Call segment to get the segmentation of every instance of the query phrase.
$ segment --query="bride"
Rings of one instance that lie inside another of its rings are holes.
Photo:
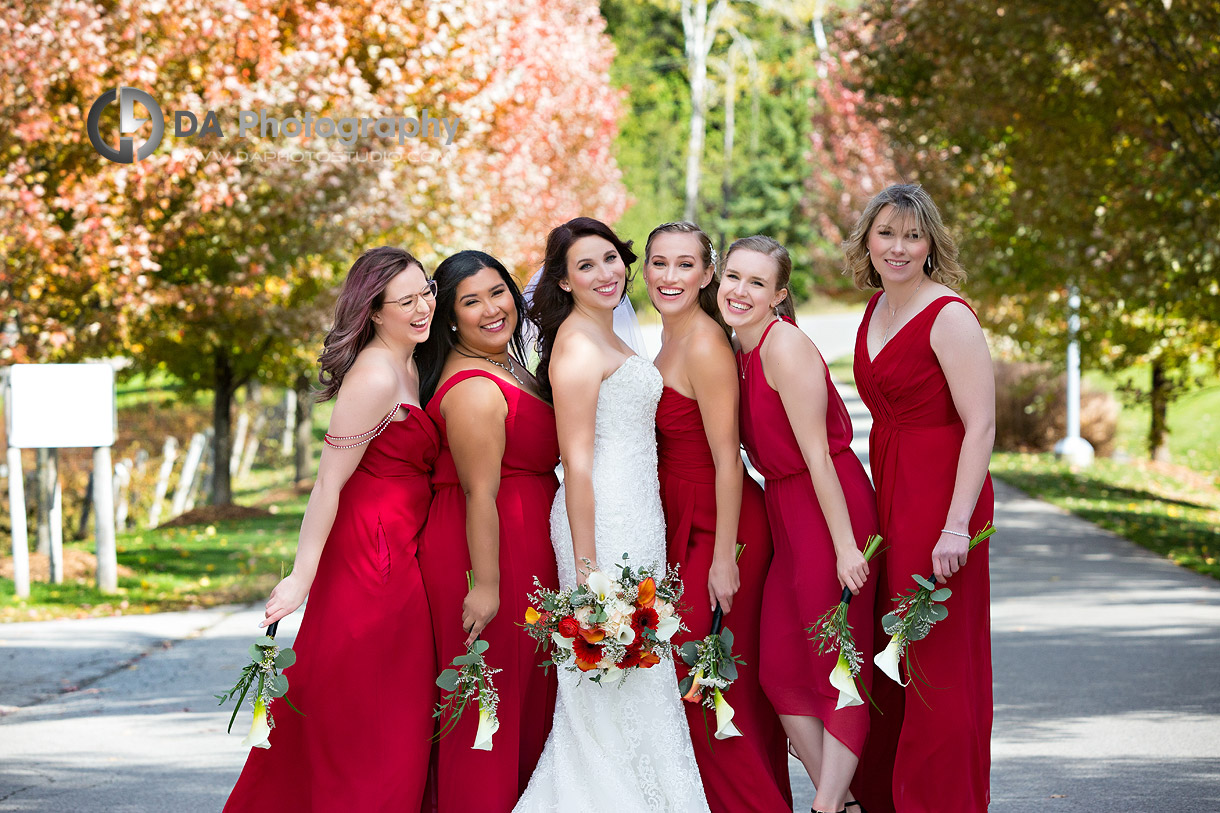
[[[665,535],[657,473],[654,417],[663,382],[657,370],[613,333],[613,311],[625,294],[628,266],[637,258],[606,224],[582,216],[552,230],[530,312],[540,330],[539,387],[554,403],[565,480],[552,506],[551,527],[561,589],[585,582],[582,559],[611,566],[628,553],[632,566],[665,566]],[[561,667],[553,727],[540,761],[515,811],[700,811],[708,811],[671,660],[647,669],[636,669],[621,682],[601,686]]]

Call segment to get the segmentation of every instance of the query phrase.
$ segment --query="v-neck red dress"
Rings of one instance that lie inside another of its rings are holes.
[[[448,442],[447,429],[439,407],[448,392],[457,384],[478,376],[496,383],[506,400],[505,443],[496,502],[499,524],[500,608],[480,637],[490,644],[485,656],[489,666],[501,670],[493,676],[500,700],[497,713],[500,725],[491,751],[472,750],[479,715],[473,707],[467,709],[457,727],[441,740],[435,754],[434,797],[439,813],[466,813],[476,797],[478,810],[488,813],[507,813],[512,810],[535,768],[551,727],[557,687],[555,669],[546,672],[539,666],[547,656],[536,649],[534,641],[521,631],[528,595],[536,589],[535,576],[544,588],[558,589],[558,578],[550,534],[549,515],[558,484],[559,451],[553,407],[519,388],[481,369],[455,373],[440,386],[427,405],[427,412],[441,432],[441,446],[432,478],[435,493],[419,554],[432,614],[438,666],[447,669],[454,657],[465,653],[466,634],[461,625],[461,607],[468,590],[466,574],[471,567],[466,534],[466,501]]]
[[[986,542],[969,553],[967,565],[949,579],[948,618],[937,623],[928,637],[909,645],[909,661],[921,675],[903,690],[874,692],[884,714],[873,713],[873,732],[853,788],[868,810],[910,813],[972,813],[986,810],[989,800],[990,740],[993,709],[989,606],[988,546]],[[931,553],[944,526],[954,487],[965,426],[954,406],[945,375],[930,344],[931,327],[944,306],[963,300],[949,295],[936,299],[902,327],[870,361],[866,336],[881,293],[871,299],[856,339],[854,370],[857,387],[874,420],[870,440],[870,460],[877,493],[881,532],[886,539],[884,595],[878,595],[878,614],[891,610],[890,598],[912,588],[912,574],[932,575]],[[993,519],[994,495],[988,474],[968,526],[972,535]],[[892,777],[892,800],[887,798]]]
[[[424,793],[436,696],[432,625],[416,553],[432,495],[427,476],[439,449],[435,427],[420,408],[403,404],[407,417],[389,424],[369,442],[358,465],[340,492],[334,523],[324,546],[294,646],[298,661],[284,672],[290,683],[288,697],[305,716],[298,715],[280,698],[270,704],[275,721],[268,750],[252,748],[244,769],[225,806],[225,811],[304,813],[341,810],[418,811]]]
[[[765,500],[774,542],[774,555],[764,591],[760,666],[763,688],[779,714],[817,717],[831,734],[858,756],[862,751],[870,724],[867,704],[836,709],[839,693],[828,680],[837,660],[837,653],[818,654],[805,629],[840,601],[842,590],[837,577],[837,562],[831,535],[780,394],[766,382],[760,351],[776,321],[768,325],[754,351],[736,354],[742,375],[740,417],[742,441],[753,465],[766,477]],[[875,497],[866,473],[851,448],[852,428],[849,414],[826,369],[827,406],[825,418],[829,451],[845,498],[857,547],[863,551],[869,536],[877,532]],[[849,606],[848,617],[860,653],[872,652],[875,578],[870,578]],[[872,685],[873,662],[865,656],[859,676],[866,688]]]
[[[744,546],[739,562],[740,588],[734,597],[731,612],[724,617],[724,627],[734,633],[734,653],[745,661],[726,697],[736,712],[734,721],[743,736],[714,741],[715,716],[700,704],[684,703],[691,739],[712,813],[791,812],[786,735],[760,684],[759,637],[764,584],[772,559],[772,543],[762,491],[748,475],[744,476],[737,541]],[[697,401],[665,386],[656,413],[659,480],[666,522],[668,563],[679,565],[684,585],[683,618],[689,630],[674,637],[676,646],[708,635],[712,617],[707,580],[714,553],[717,509],[715,480],[716,470]],[[686,675],[687,666],[679,663],[679,675]]]

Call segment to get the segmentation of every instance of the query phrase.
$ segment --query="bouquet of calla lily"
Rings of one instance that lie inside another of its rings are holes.
[[[222,705],[241,693],[226,730],[231,732],[236,716],[252,686],[257,682],[257,688],[253,699],[254,715],[249,733],[240,744],[244,747],[270,748],[269,735],[275,721],[269,711],[270,702],[274,698],[283,697],[293,711],[304,716],[286,696],[289,687],[287,678],[278,671],[294,664],[297,657],[291,648],[280,648],[275,643],[274,638],[278,625],[278,620],[270,626],[266,635],[259,638],[249,646],[251,662],[244,667],[234,687],[224,693],[215,695]]]
[[[839,603],[825,614],[813,625],[805,629],[811,636],[810,640],[817,644],[818,654],[839,651],[838,659],[830,674],[830,684],[840,692],[836,709],[862,704],[863,700],[857,688],[856,681],[861,665],[861,656],[855,644],[851,626],[847,619],[847,612],[852,596],[851,588],[845,587]],[[873,535],[868,538],[863,554],[865,561],[870,561],[877,552],[883,540],[879,535]]]
[[[606,683],[617,681],[633,668],[649,668],[672,653],[671,637],[683,628],[674,606],[683,593],[676,567],[658,573],[650,568],[632,568],[625,553],[616,579],[596,568],[587,559],[582,561],[589,570],[586,584],[559,591],[539,587],[532,595],[525,616],[524,630],[550,653],[550,658],[542,664],[544,668],[554,665],[588,674],[593,682]]]
[[[742,734],[732,722],[735,712],[724,698],[724,693],[738,677],[737,666],[745,663],[732,653],[733,633],[728,628],[722,629],[723,612],[718,602],[714,612],[710,634],[700,641],[688,641],[678,649],[682,658],[693,670],[678,684],[684,700],[694,703],[700,703],[705,707],[713,710],[716,716],[715,739],[725,739]]]
[[[894,611],[885,615],[882,620],[883,630],[892,637],[886,648],[875,656],[874,662],[886,675],[903,686],[908,684],[902,680],[899,664],[910,642],[923,639],[929,634],[933,625],[948,616],[948,610],[943,603],[953,592],[947,587],[937,588],[934,575],[926,578],[916,574],[911,574],[916,586],[905,594],[893,597],[892,601],[897,604]],[[996,528],[989,523],[968,542],[968,550],[972,550],[995,533]]]
[[[491,676],[500,671],[487,665],[484,657],[490,643],[476,638],[465,654],[454,657],[452,667],[442,671],[434,683],[445,692],[438,704],[433,716],[441,721],[439,730],[433,740],[438,740],[450,733],[457,725],[468,703],[472,700],[478,703],[479,721],[472,749],[492,751],[492,738],[500,726],[497,715],[498,695]],[[474,588],[473,572],[467,571],[468,590]]]

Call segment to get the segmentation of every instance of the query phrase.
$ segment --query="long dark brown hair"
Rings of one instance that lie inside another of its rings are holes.
[[[381,246],[367,251],[356,260],[347,274],[337,299],[333,326],[324,339],[324,349],[319,358],[320,372],[318,378],[321,388],[317,396],[319,402],[331,399],[337,394],[344,377],[353,365],[358,354],[372,339],[375,333],[371,316],[383,307],[385,288],[400,273],[414,266],[426,274],[422,264],[409,252],[393,246]]]
[[[739,250],[751,250],[769,256],[777,263],[776,291],[787,290],[784,298],[775,308],[775,315],[795,320],[795,310],[791,290],[789,286],[792,270],[792,263],[790,255],[786,248],[777,241],[767,235],[756,235],[735,240],[726,252],[724,261],[726,266],[733,252]]]
[[[433,276],[438,288],[432,328],[428,338],[417,350],[417,359],[420,369],[420,392],[421,404],[426,406],[435,393],[439,384],[442,370],[451,350],[456,344],[456,334],[451,328],[455,323],[456,292],[461,282],[475,275],[484,268],[494,269],[507,286],[517,310],[517,321],[508,349],[519,363],[525,364],[524,331],[526,319],[524,299],[516,281],[501,262],[489,254],[475,250],[465,250],[446,258],[437,268]]]
[[[713,273],[711,281],[699,291],[698,300],[699,307],[716,322],[731,340],[732,332],[721,314],[717,299],[721,273],[717,265],[715,251],[707,234],[695,224],[685,221],[662,224],[653,229],[647,239],[645,249],[645,266],[650,260],[652,243],[657,236],[664,233],[690,234],[696,237],[701,249],[701,259],[705,268],[710,268]]]
[[[549,401],[553,399],[549,371],[549,363],[559,327],[574,308],[573,294],[559,287],[560,282],[567,278],[567,255],[572,243],[585,236],[599,236],[611,243],[620,255],[627,270],[624,294],[632,279],[631,266],[638,258],[632,250],[632,241],[622,241],[609,226],[593,218],[578,217],[553,229],[547,237],[544,259],[528,315],[538,325],[539,334],[536,343],[539,359],[536,376],[541,394]]]

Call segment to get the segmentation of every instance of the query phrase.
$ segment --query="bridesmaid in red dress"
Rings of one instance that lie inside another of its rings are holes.
[[[481,251],[464,251],[447,258],[437,269],[437,328],[420,354],[434,374],[423,379],[421,390],[428,414],[440,429],[441,449],[433,477],[434,496],[420,554],[432,614],[438,664],[444,669],[478,637],[490,644],[485,655],[499,693],[498,728],[491,750],[472,750],[479,715],[471,708],[437,747],[434,802],[439,813],[466,813],[474,797],[483,813],[508,813],[526,787],[542,751],[551,726],[556,690],[555,672],[539,668],[545,657],[519,628],[536,578],[543,586],[557,590],[558,579],[549,530],[549,512],[559,484],[555,473],[559,452],[553,408],[540,397],[536,382],[522,363],[523,298],[514,280],[501,262]],[[473,588],[468,588],[467,571],[472,572]]]
[[[875,694],[884,716],[874,715],[875,735],[870,741],[856,787],[872,812],[897,810],[906,813],[971,813],[988,809],[992,709],[988,553],[986,543],[968,553],[968,539],[992,519],[994,499],[988,468],[994,435],[994,389],[990,353],[976,315],[951,287],[964,279],[956,249],[931,198],[919,185],[894,185],[872,199],[847,243],[847,266],[859,287],[883,288],[870,302],[856,340],[854,378],[874,419],[869,450],[881,525],[887,544],[885,579],[877,613],[889,612],[891,597],[912,587],[911,574],[930,575],[952,587],[947,616],[926,639],[911,643],[907,657],[919,676],[903,690],[885,678]]]
[[[759,630],[763,586],[773,553],[761,488],[744,474],[738,437],[736,368],[732,348],[716,302],[715,270],[710,239],[691,223],[668,223],[654,229],[647,240],[644,276],[650,299],[663,318],[662,347],[655,361],[665,383],[656,416],[661,497],[666,519],[668,562],[680,565],[688,608],[683,617],[689,631],[674,638],[676,645],[708,635],[717,602],[725,613],[723,625],[734,633],[734,652],[745,660],[727,698],[736,712],[733,721],[743,735],[713,742],[714,720],[700,704],[686,703],[687,721],[709,804],[714,813],[791,810],[785,733],[759,682]],[[745,545],[740,562],[734,560],[737,543]]]
[[[727,253],[719,295],[720,310],[741,344],[737,356],[741,379],[741,436],[752,463],[766,477],[765,502],[776,549],[767,580],[762,613],[761,674],[764,689],[779,715],[794,749],[817,789],[813,811],[835,813],[857,805],[848,789],[869,729],[868,708],[862,704],[836,709],[839,693],[828,680],[838,653],[818,654],[805,629],[839,601],[845,586],[855,595],[847,614],[860,653],[871,653],[875,583],[862,552],[868,537],[878,530],[874,494],[864,469],[850,448],[852,433],[850,418],[817,348],[795,324],[787,287],[792,264],[786,249],[770,237],[756,236],[735,240]],[[865,656],[858,680],[871,686],[872,661]]]
[[[299,716],[280,698],[270,707],[275,720],[268,750],[253,749],[224,810],[229,811],[395,811],[420,809],[428,767],[436,675],[428,605],[416,557],[417,537],[426,519],[431,495],[428,473],[439,449],[435,429],[418,404],[418,372],[412,352],[430,334],[435,290],[418,261],[402,249],[383,247],[366,252],[352,267],[339,294],[334,322],[320,360],[321,400],[337,398],[304,519],[293,569],[272,591],[261,626],[278,621],[310,598],[294,645],[297,663],[284,671],[290,682],[288,697],[305,716]]]

